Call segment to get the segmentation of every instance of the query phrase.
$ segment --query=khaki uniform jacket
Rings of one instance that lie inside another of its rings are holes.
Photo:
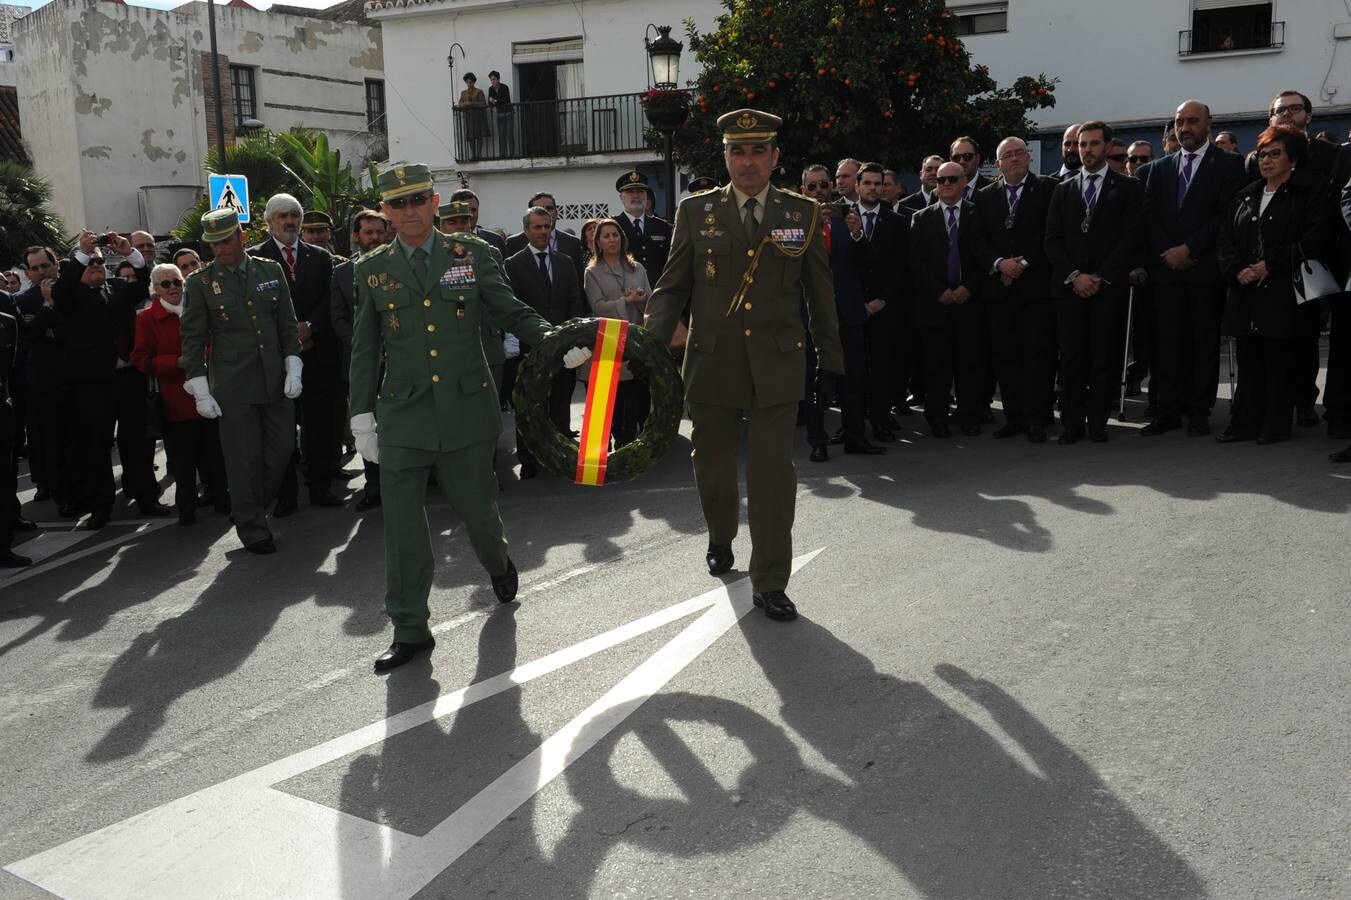
[[[693,194],[678,206],[670,256],[647,307],[646,327],[662,340],[669,343],[686,305],[690,305],[689,334],[683,374],[688,401],[743,409],[797,402],[804,398],[805,334],[799,305],[805,291],[813,340],[821,368],[838,373],[844,370],[831,272],[823,235],[824,218],[814,200],[770,186],[755,240],[748,240],[730,187]],[[760,261],[739,309],[728,311],[759,246]]]
[[[497,438],[502,426],[498,398],[484,353],[482,328],[487,317],[527,343],[538,344],[551,326],[512,293],[487,243],[469,234],[436,235],[428,261],[428,285],[420,287],[404,249],[396,240],[363,256],[355,265],[357,302],[353,333],[350,393],[351,414],[375,413],[381,445],[446,452]],[[382,356],[386,367],[383,382],[377,384]]]
[[[187,378],[207,375],[212,396],[222,405],[275,403],[284,399],[285,357],[301,355],[295,314],[282,264],[251,256],[242,278],[213,261],[188,277],[181,324],[182,351]]]

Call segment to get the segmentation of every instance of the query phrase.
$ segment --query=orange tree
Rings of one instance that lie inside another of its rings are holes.
[[[1011,86],[1000,88],[983,65],[973,65],[941,0],[724,0],[726,12],[717,17],[715,31],[701,35],[690,20],[685,21],[689,46],[702,69],[692,84],[695,95],[689,118],[674,137],[675,159],[687,170],[726,179],[715,121],[723,112],[748,106],[774,113],[785,120],[780,135],[783,162],[794,167],[817,161],[830,165],[847,155],[914,170],[926,154],[945,153],[951,138],[965,133],[978,137],[988,158],[999,138],[1029,133],[1028,110],[1054,105],[1054,79],[1041,75],[1018,77]]]

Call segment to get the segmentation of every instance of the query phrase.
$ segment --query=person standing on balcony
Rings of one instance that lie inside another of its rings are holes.
[[[511,97],[509,86],[501,82],[500,74],[496,69],[489,73],[490,86],[487,92],[487,102],[496,112],[499,157],[510,158],[514,152],[514,120]]]
[[[477,79],[473,72],[469,72],[462,78],[467,87],[462,91],[456,107],[463,111],[462,120],[465,140],[469,149],[470,159],[480,159],[483,155],[483,143],[490,135],[487,110],[488,101],[484,92],[477,87]]]

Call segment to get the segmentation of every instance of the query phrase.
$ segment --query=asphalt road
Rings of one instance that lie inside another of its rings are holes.
[[[1325,462],[1334,444],[1312,430],[1283,445],[1222,445],[1177,434],[1143,440],[1132,426],[1113,426],[1111,444],[1067,447],[919,435],[918,415],[888,456],[810,463],[799,431],[797,623],[772,623],[748,605],[745,528],[735,544],[739,570],[719,581],[703,570],[704,534],[683,441],[640,481],[586,489],[549,477],[506,485],[501,505],[522,583],[520,604],[499,607],[443,499],[429,506],[439,563],[431,610],[439,644],[429,660],[377,678],[369,664],[389,640],[382,604],[381,514],[305,508],[276,527],[280,553],[262,559],[243,553],[222,517],[207,513],[195,529],[124,519],[97,536],[53,527],[36,540],[54,555],[41,569],[0,581],[0,865],[0,897],[150,897],[1167,897],[1345,897],[1351,895],[1351,744],[1347,528],[1351,475]],[[26,514],[50,522],[48,504],[28,504]]]

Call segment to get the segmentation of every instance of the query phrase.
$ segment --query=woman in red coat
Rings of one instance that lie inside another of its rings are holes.
[[[180,525],[195,525],[196,473],[201,469],[216,509],[224,514],[230,509],[217,421],[198,416],[195,402],[184,389],[186,374],[180,363],[181,352],[180,321],[185,282],[180,269],[171,263],[154,267],[151,277],[152,302],[137,315],[132,363],[156,382],[162,401],[166,427],[164,436],[169,468],[177,485],[175,493]]]

